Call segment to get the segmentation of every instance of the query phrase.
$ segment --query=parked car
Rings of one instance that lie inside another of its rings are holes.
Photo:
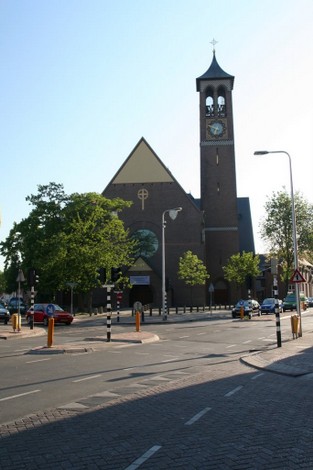
[[[291,292],[290,294],[289,292],[283,302],[283,310],[284,312],[288,310],[292,311],[297,309],[296,302],[296,298],[295,293]],[[305,307],[307,308],[309,304],[308,301],[303,292],[300,292],[300,303],[304,303]]]
[[[308,297],[308,307],[313,307],[313,297]]]
[[[73,315],[68,312],[63,310],[59,305],[55,304],[42,303],[40,304],[36,304],[27,311],[26,316],[26,320],[29,325],[32,320],[32,315],[34,315],[34,323],[43,323],[46,327],[49,322],[49,318],[54,318],[54,323],[64,323],[68,325],[72,323],[73,319]]]
[[[265,298],[262,303],[261,306],[261,314],[268,314],[275,313],[275,298]],[[282,311],[282,300],[279,300],[278,298],[279,309],[279,313],[283,312]]]
[[[240,317],[241,306],[242,307],[244,307],[244,316],[248,316],[251,320],[251,317],[256,314],[260,316],[261,312],[260,311],[260,305],[257,300],[249,299],[247,300],[242,300],[238,301],[232,311],[232,316],[233,318]]]
[[[14,313],[18,313],[19,310],[20,312],[21,315],[25,315],[27,311],[27,306],[23,300],[22,298],[16,297],[12,297],[9,301],[7,307],[11,315]]]
[[[6,324],[9,322],[10,318],[10,313],[8,309],[7,309],[3,303],[0,303],[0,321],[3,321],[5,325]]]

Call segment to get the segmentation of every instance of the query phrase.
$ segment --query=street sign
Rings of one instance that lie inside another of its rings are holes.
[[[50,316],[52,316],[54,314],[55,310],[55,306],[52,304],[48,304],[46,307],[46,313]]]
[[[295,269],[295,270],[290,280],[290,283],[301,283],[306,282],[305,278],[302,275],[298,269]]]
[[[135,311],[140,311],[141,313],[142,309],[142,303],[138,301],[136,301],[133,306],[133,307]]]

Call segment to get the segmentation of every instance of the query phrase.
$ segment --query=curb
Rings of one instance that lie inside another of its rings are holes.
[[[103,347],[112,345],[112,343],[116,343],[139,344],[144,344],[159,341],[159,337],[155,334],[143,332],[135,332],[133,333],[124,333],[118,334],[112,337],[110,342],[107,341],[107,338],[101,336],[101,337],[86,338],[86,340],[84,340],[90,344],[86,345],[81,343],[78,345],[69,344],[68,346],[60,345],[48,347],[47,346],[39,347],[34,348],[27,352],[27,354],[65,354],[70,353],[74,354],[83,353],[88,353],[96,351],[98,348],[96,347]],[[90,343],[94,343],[95,347]]]

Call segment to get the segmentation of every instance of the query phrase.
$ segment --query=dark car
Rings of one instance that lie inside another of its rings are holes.
[[[7,309],[3,303],[0,303],[0,321],[3,321],[5,325],[6,324],[9,322],[10,318],[10,313],[8,309]]]
[[[293,310],[297,310],[296,297],[295,293],[291,292],[287,294],[287,295],[283,302],[283,310],[284,312],[288,310],[293,311]],[[300,305],[302,304],[304,308],[307,308],[309,304],[308,305],[308,301],[303,292],[299,292],[300,301]]]
[[[308,307],[313,307],[313,297],[308,297]]]
[[[275,298],[267,298],[265,299],[264,299],[261,305],[261,314],[270,314],[275,313]],[[279,308],[279,313],[283,312],[282,311],[282,301],[280,300],[278,300]]]
[[[59,305],[55,304],[50,304],[43,303],[39,304],[36,304],[27,311],[26,316],[26,320],[29,325],[32,320],[32,315],[34,315],[34,323],[43,323],[46,327],[49,322],[49,318],[54,318],[54,323],[61,323],[69,325],[73,322],[73,316],[68,312],[64,311]]]
[[[27,311],[27,306],[23,300],[22,298],[16,297],[12,297],[9,301],[7,307],[11,315],[15,313],[21,312],[20,313],[21,315],[25,315]]]
[[[260,316],[260,306],[257,300],[249,299],[247,300],[242,300],[238,301],[232,311],[232,316],[233,318],[240,317],[241,311],[242,306],[244,310],[244,316],[248,316],[251,319],[253,315],[257,315],[256,314]]]

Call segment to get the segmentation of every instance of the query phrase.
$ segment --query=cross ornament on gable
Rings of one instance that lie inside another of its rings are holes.
[[[147,189],[143,188],[142,188],[138,190],[137,195],[139,200],[141,200],[142,204],[142,210],[144,210],[144,201],[148,198],[149,194]]]

